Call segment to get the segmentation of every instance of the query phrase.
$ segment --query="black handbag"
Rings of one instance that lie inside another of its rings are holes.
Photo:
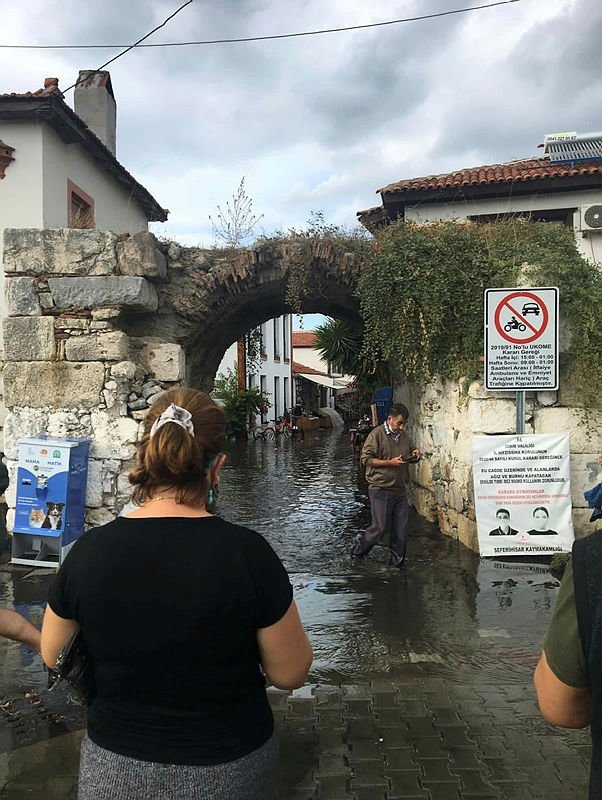
[[[96,692],[93,661],[85,642],[80,628],[70,638],[59,654],[55,667],[49,670],[48,686],[50,690],[55,689],[62,681],[66,681],[72,690],[72,696],[79,703],[89,706],[94,698]]]

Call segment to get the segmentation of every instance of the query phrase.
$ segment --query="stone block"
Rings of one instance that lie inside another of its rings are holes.
[[[117,276],[105,276],[107,277],[63,278],[49,278],[48,284],[57,308],[67,310],[97,309],[107,307],[116,307],[139,313],[155,311],[159,305],[155,287],[143,277]]]
[[[69,229],[6,229],[4,235],[4,269],[6,274],[65,275],[77,276],[100,275],[113,275],[117,264],[115,249],[117,238],[114,233],[91,230]]]
[[[91,448],[91,456],[95,458],[112,459],[128,459],[134,456],[139,434],[139,423],[129,417],[113,417],[103,411],[93,411],[91,415],[93,432],[94,437]]]
[[[418,487],[414,487],[412,494],[412,500],[417,513],[431,522],[433,522],[437,519],[436,514],[433,492],[426,489]]]
[[[584,508],[573,508],[572,514],[574,530],[576,538],[581,538],[594,532],[602,530],[602,519],[599,519],[593,522],[590,522],[590,518],[594,509]]]
[[[102,363],[94,362],[81,363],[61,362],[8,362],[4,368],[5,402],[8,407],[23,406],[38,408],[50,406],[65,408],[93,408],[97,406],[104,379],[104,367]]]
[[[449,503],[452,509],[453,509],[457,512],[462,512],[464,505],[464,499],[466,492],[457,482],[451,482],[449,488]]]
[[[461,514],[458,516],[457,525],[458,537],[459,541],[467,547],[475,552],[479,552],[479,546],[476,522]]]
[[[591,488],[602,480],[602,466],[594,454],[572,454],[570,460],[570,465],[571,491],[572,503],[574,507],[586,507],[587,503],[583,495],[584,491],[591,489]]]
[[[431,487],[433,478],[432,469],[432,464],[430,458],[423,458],[418,463],[415,468],[414,477],[416,483],[423,487],[427,488]]]
[[[546,407],[554,405],[558,400],[558,395],[556,391],[540,391],[536,393],[537,402],[542,406]]]
[[[54,322],[52,317],[41,316],[10,317],[3,321],[4,349],[4,354],[6,361],[51,361],[55,355]]]
[[[85,503],[87,507],[100,508],[103,504],[102,466],[102,460],[90,459],[88,463],[88,470],[86,494],[86,498]]]
[[[472,433],[502,434],[516,432],[516,416],[515,403],[511,400],[500,399],[480,400],[470,399],[468,406],[468,420]]]
[[[133,380],[136,374],[136,365],[130,361],[126,360],[116,364],[111,367],[111,375],[121,381],[125,380],[128,381]],[[110,388],[109,384],[106,385]]]
[[[89,438],[92,436],[91,419],[89,414],[84,414],[77,412],[61,410],[48,413],[47,430],[48,435],[59,437]]]
[[[85,522],[88,527],[98,527],[110,523],[116,518],[117,514],[105,507],[98,508],[92,508],[86,512]]]
[[[185,376],[185,356],[183,348],[179,345],[174,343],[150,343],[141,349],[139,356],[142,363],[157,381],[175,382],[183,380]]]
[[[30,436],[35,436],[47,433],[48,411],[37,408],[18,408],[9,412],[4,423],[4,451],[7,458],[16,460],[18,457],[18,442],[20,438]]]
[[[5,292],[7,311],[8,317],[19,316],[33,316],[41,314],[41,308],[39,296],[35,288],[32,277],[7,277],[5,280]]]
[[[602,429],[599,412],[594,410],[568,408],[562,407],[536,408],[534,414],[534,432],[539,433],[553,433],[557,434],[570,433],[570,449],[572,454],[577,453],[602,453]]]
[[[128,336],[120,331],[109,331],[100,333],[69,338],[65,343],[65,350],[66,358],[70,361],[122,361],[128,357],[129,343]]]
[[[152,280],[164,280],[167,275],[167,266],[165,257],[158,247],[157,241],[153,234],[145,231],[135,234],[117,244],[117,257],[119,272],[122,275],[147,277]]]

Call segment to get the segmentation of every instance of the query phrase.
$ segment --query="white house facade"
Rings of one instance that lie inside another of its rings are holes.
[[[46,78],[43,88],[35,92],[0,94],[0,264],[3,256],[3,231],[7,228],[57,228],[78,227],[133,234],[148,230],[148,221],[166,221],[167,213],[144,187],[120,164],[115,155],[116,108],[109,72],[90,73],[86,71],[79,74],[79,83],[75,90],[73,111],[65,102],[56,78]],[[0,318],[5,316],[3,273],[0,277]]]
[[[602,264],[602,134],[573,135],[588,146],[590,153],[600,153],[594,157],[569,160],[554,160],[554,156],[525,159],[502,164],[485,165],[449,173],[402,180],[379,189],[382,200],[381,206],[358,212],[358,220],[371,231],[402,218],[420,224],[442,221],[497,221],[512,217],[526,217],[533,220],[565,225],[573,230],[578,249],[587,260]]]
[[[259,337],[258,358],[245,359],[245,384],[248,388],[259,387],[266,396],[271,405],[266,414],[262,416],[262,421],[275,420],[292,409],[294,401],[292,371],[292,315],[287,314],[280,317],[266,321],[259,327]],[[227,350],[218,369],[218,374],[226,374],[228,369],[232,369],[239,364],[238,351],[238,343],[234,342]]]
[[[316,348],[315,333],[311,331],[294,331],[292,335],[293,349],[293,372],[295,380],[296,400],[301,400],[305,410],[317,412],[321,408],[335,408],[337,395],[349,392],[349,384],[354,380],[354,376],[344,375],[333,366],[324,360]]]

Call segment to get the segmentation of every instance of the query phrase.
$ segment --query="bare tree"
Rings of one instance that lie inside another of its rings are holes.
[[[243,176],[236,192],[226,204],[225,209],[218,205],[215,218],[209,215],[214,235],[216,241],[226,247],[242,247],[252,234],[258,222],[263,218],[263,214],[255,215],[253,211],[253,200],[247,193],[245,186],[245,177]]]

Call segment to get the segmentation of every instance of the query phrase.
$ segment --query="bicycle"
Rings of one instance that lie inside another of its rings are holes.
[[[252,430],[254,440],[260,439],[263,441],[274,441],[276,434],[274,428],[266,424],[262,424],[262,427],[254,427]]]
[[[281,434],[287,439],[294,438],[304,439],[304,431],[285,417],[279,417],[274,424],[274,428],[276,435]]]

